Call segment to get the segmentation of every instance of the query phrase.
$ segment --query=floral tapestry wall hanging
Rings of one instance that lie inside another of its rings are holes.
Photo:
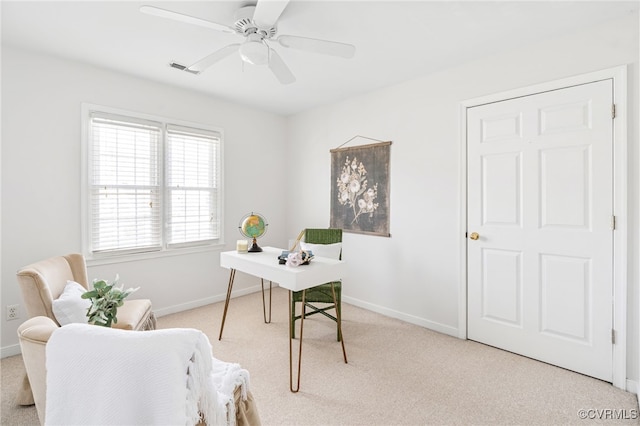
[[[391,141],[346,148],[331,149],[331,208],[330,227],[335,228],[340,228],[347,232],[362,233],[390,237],[389,226],[389,193],[390,187],[389,174],[390,152]]]

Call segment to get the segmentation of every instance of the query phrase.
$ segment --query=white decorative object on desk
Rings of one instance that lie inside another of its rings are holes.
[[[248,241],[246,240],[237,240],[237,246],[236,244],[237,252],[240,253],[247,253],[248,251]]]

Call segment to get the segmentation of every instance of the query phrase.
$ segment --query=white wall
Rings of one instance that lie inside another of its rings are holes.
[[[286,119],[186,91],[87,66],[6,48],[2,52],[2,217],[1,306],[21,302],[14,274],[17,267],[48,256],[80,250],[80,102],[87,102],[205,123],[225,129],[225,233],[230,244],[237,239],[237,221],[246,211],[259,210],[270,219],[270,229],[263,244],[283,246],[304,227],[329,225],[330,173],[330,150],[356,135],[391,141],[391,238],[344,234],[344,254],[352,271],[344,286],[345,300],[443,332],[457,336],[462,237],[459,233],[460,197],[460,163],[459,107],[462,100],[629,63],[630,117],[638,117],[638,14],[573,36],[540,43],[310,111]],[[166,312],[222,298],[228,275],[218,267],[217,251],[89,268],[89,275],[109,278],[119,271],[123,282],[142,286],[137,296],[151,298],[157,311]],[[637,383],[640,363],[638,353],[639,248],[638,121],[629,122],[629,292],[628,377]],[[0,316],[3,354],[11,351],[16,343],[15,329],[21,321],[7,322]],[[259,191],[249,191],[251,181],[268,175],[270,185],[263,185]],[[256,166],[246,161],[250,150],[263,160]],[[254,283],[240,275],[237,289],[248,288]]]
[[[226,249],[235,248],[235,242],[239,237],[238,222],[244,214],[253,210],[263,213],[269,221],[271,230],[260,244],[281,246],[286,244],[285,234],[273,231],[284,227],[285,209],[285,193],[276,185],[262,185],[267,175],[269,182],[284,182],[285,118],[214,99],[199,94],[80,64],[9,48],[2,48],[2,207],[1,344],[4,356],[17,351],[17,327],[26,317],[25,310],[21,310],[22,320],[5,322],[5,305],[23,304],[15,275],[19,267],[50,256],[81,251],[80,204],[80,129],[80,104],[85,102],[221,127],[224,132],[224,209]],[[161,314],[224,299],[229,274],[219,267],[218,250],[199,253],[88,267],[89,278],[113,278],[117,272],[125,285],[142,286],[134,297],[151,298],[155,310]],[[234,289],[240,290],[257,285],[255,281],[239,275]],[[253,163],[250,158],[259,158],[261,162]]]
[[[464,100],[629,63],[629,88],[630,104],[629,149],[629,304],[627,376],[637,383],[638,377],[638,189],[638,122],[634,120],[638,110],[638,15],[634,14],[626,18],[571,36],[522,47],[516,50],[334,104],[322,107],[290,117],[288,129],[288,163],[294,176],[308,176],[305,181],[291,179],[288,184],[289,194],[297,194],[288,199],[288,231],[291,236],[304,226],[327,226],[329,222],[330,178],[330,151],[356,135],[391,141],[391,238],[345,234],[344,258],[349,262],[350,273],[343,287],[344,300],[454,335],[458,333],[458,305],[463,237],[460,233],[460,103]],[[350,146],[371,142],[361,140],[353,142]]]

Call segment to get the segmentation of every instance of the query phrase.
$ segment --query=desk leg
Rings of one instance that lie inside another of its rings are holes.
[[[341,316],[340,309],[337,309],[338,303],[337,305],[337,300],[334,285],[335,284],[331,283],[331,286],[333,298],[336,314],[337,323],[341,343],[343,353],[344,363],[348,363],[345,349],[344,340],[344,336],[342,332],[341,323]]]
[[[231,294],[235,275],[236,271],[235,269],[231,269],[230,271],[230,275],[229,279],[227,293],[224,308],[222,321],[220,329],[219,338],[219,340],[221,340],[226,317]]]
[[[262,296],[263,308],[263,312],[264,322],[267,323],[271,323],[271,318],[272,296],[272,281],[269,281],[269,319],[267,320],[266,310],[265,303],[264,284],[264,280],[265,279],[261,278]]]
[[[303,329],[305,314],[305,302],[306,290],[303,290],[301,303],[302,307],[302,315],[300,321],[299,346],[297,375],[297,385],[295,390],[293,386],[293,340],[294,340],[292,327],[289,327],[289,348],[290,370],[290,388],[291,392],[296,393],[299,391],[300,385],[301,361],[303,336]],[[289,291],[289,318],[292,318],[292,306],[291,301],[292,295],[292,291]]]

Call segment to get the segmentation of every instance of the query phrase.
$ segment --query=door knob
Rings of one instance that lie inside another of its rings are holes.
[[[474,232],[470,234],[469,238],[473,240],[478,240],[480,236],[479,235],[477,232]]]

